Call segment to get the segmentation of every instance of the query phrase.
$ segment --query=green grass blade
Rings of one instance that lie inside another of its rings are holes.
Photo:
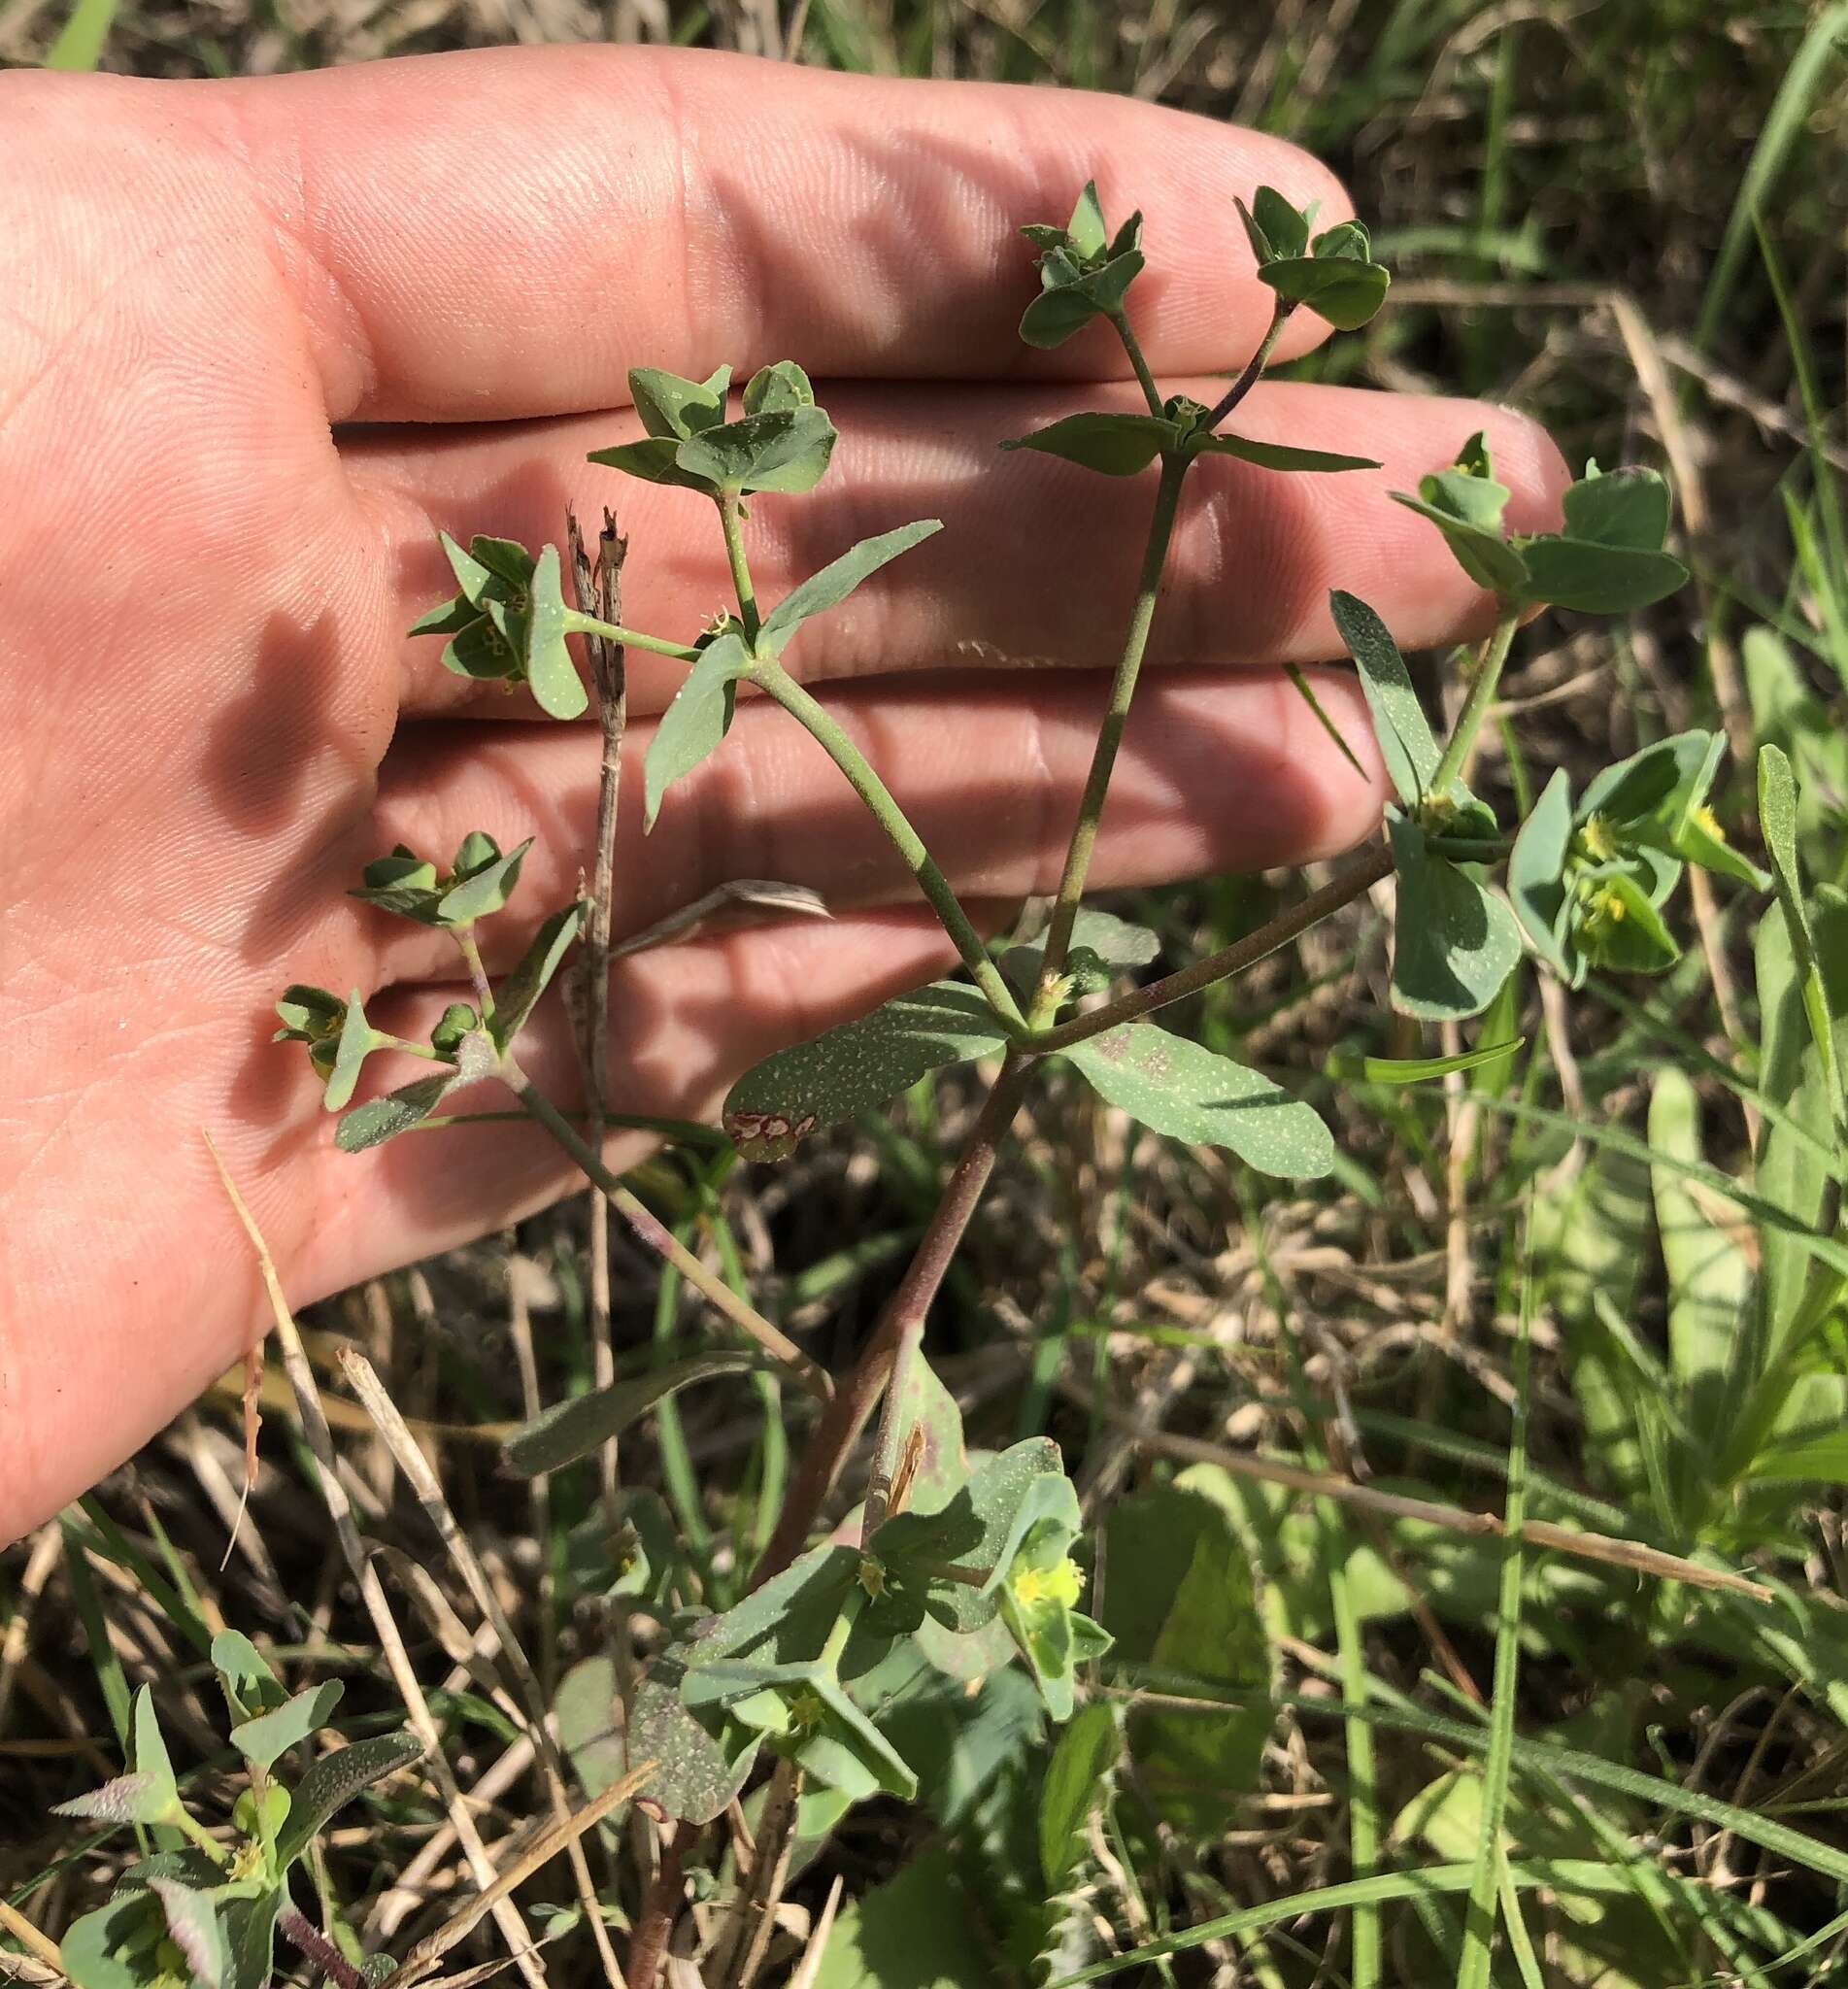
[[[1380,1840],[1377,1771],[1372,1729],[1362,1718],[1350,1719],[1345,1729],[1349,1789],[1350,1858],[1357,1881],[1377,1873]],[[1367,1699],[1368,1680],[1362,1633],[1343,1550],[1342,1531],[1338,1517],[1324,1513],[1323,1536],[1327,1557],[1327,1578],[1344,1700],[1358,1705]],[[1367,1901],[1355,1905],[1351,1927],[1352,1989],[1378,1989],[1382,1978],[1382,1932],[1378,1905]]]
[[[78,0],[46,58],[45,66],[52,70],[88,72],[98,67],[118,12],[118,0]]]

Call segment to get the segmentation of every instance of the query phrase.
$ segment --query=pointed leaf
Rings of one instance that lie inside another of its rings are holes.
[[[416,1127],[434,1113],[450,1090],[464,1080],[460,1070],[445,1069],[414,1081],[382,1097],[371,1100],[344,1114],[336,1130],[335,1143],[340,1152],[355,1153],[377,1146]]]
[[[146,1989],[152,1972],[150,1955],[129,1963],[117,1959],[114,1951],[133,1939],[137,1947],[153,1945],[159,1931],[158,1903],[144,1889],[114,1898],[108,1905],[80,1917],[68,1928],[59,1946],[59,1963],[76,1989]]]
[[[497,1048],[504,1051],[516,1038],[577,937],[588,904],[580,899],[552,914],[540,927],[519,963],[495,992],[495,1010],[489,1026],[489,1033]]]
[[[1482,587],[1507,598],[1522,597],[1529,572],[1522,556],[1497,532],[1451,514],[1423,498],[1396,491],[1389,493],[1394,500],[1424,517],[1442,531],[1454,556],[1472,580]]]
[[[706,1379],[760,1368],[764,1364],[756,1354],[741,1350],[719,1350],[680,1360],[628,1381],[620,1382],[557,1403],[523,1426],[504,1445],[504,1462],[513,1472],[525,1477],[555,1470],[593,1453],[661,1400],[685,1387]]]
[[[1336,590],[1330,596],[1330,608],[1338,631],[1356,662],[1388,776],[1402,804],[1414,810],[1430,792],[1441,756],[1398,649],[1384,622],[1368,605],[1352,594]]]
[[[270,1667],[247,1635],[237,1631],[227,1630],[216,1634],[211,1644],[211,1663],[218,1673],[231,1712],[239,1720],[250,1718],[283,1703],[286,1696]]]
[[[1047,1768],[1038,1808],[1037,1833],[1041,1870],[1049,1897],[1061,1893],[1080,1858],[1087,1824],[1108,1795],[1110,1781],[1124,1747],[1115,1706],[1101,1700],[1085,1707],[1063,1730]]]
[[[924,520],[862,541],[794,589],[765,617],[760,634],[773,653],[778,655],[804,621],[839,604],[879,568],[941,529],[941,521]]]
[[[705,759],[723,738],[732,721],[737,682],[751,670],[754,657],[742,637],[734,629],[719,636],[701,652],[659,720],[645,759],[645,829],[653,827],[667,789]]]
[[[150,1888],[159,1901],[171,1938],[183,1953],[196,1982],[204,1989],[222,1989],[226,1964],[225,1941],[214,1899],[173,1878],[154,1878]]]
[[[1426,1019],[1461,1019],[1479,1014],[1494,998],[1521,956],[1521,931],[1507,906],[1455,865],[1429,853],[1423,830],[1405,816],[1394,815],[1390,824],[1390,836],[1398,877],[1392,990],[1394,1005],[1403,1013]]]
[[[722,365],[706,382],[698,382],[655,368],[632,368],[627,375],[632,402],[649,437],[680,440],[723,421],[731,368]]]
[[[1518,920],[1535,953],[1570,986],[1578,969],[1566,955],[1566,916],[1569,898],[1564,873],[1573,831],[1573,814],[1568,774],[1558,768],[1518,833],[1507,866],[1507,889]]]
[[[1226,1147],[1260,1171],[1290,1178],[1315,1178],[1329,1172],[1335,1157],[1331,1135],[1316,1112],[1260,1073],[1156,1026],[1130,1024],[1075,1046],[1066,1053],[1100,1096],[1158,1131],[1193,1143]]]
[[[1364,1058],[1361,1062],[1361,1076],[1369,1082],[1400,1085],[1428,1081],[1477,1068],[1510,1058],[1527,1040],[1519,1036],[1473,1047],[1452,1056],[1418,1059]]]
[[[1190,443],[1191,453],[1226,455],[1272,471],[1327,473],[1381,468],[1380,462],[1372,458],[1271,443],[1222,431],[1212,431],[1196,437]]]
[[[1108,243],[1108,230],[1101,211],[1094,181],[1091,181],[1082,190],[1064,231],[1072,249],[1081,258],[1089,259],[1102,254]]]
[[[1003,451],[1025,450],[1048,454],[1113,477],[1131,476],[1149,467],[1163,449],[1176,447],[1180,437],[1175,422],[1147,413],[1095,413],[1071,415],[1026,436],[1001,442]]]
[[[620,445],[589,453],[588,460],[654,484],[694,489],[712,494],[716,487],[710,478],[683,469],[677,459],[682,441],[669,434]]]
[[[725,1130],[751,1158],[785,1151],[818,1126],[835,1124],[886,1103],[933,1069],[1000,1052],[1009,1038],[978,991],[960,983],[941,982],[889,1001],[872,1013],[768,1059],[739,1080],[724,1101]]]
[[[345,1691],[341,1681],[333,1678],[316,1688],[293,1695],[282,1706],[233,1727],[230,1734],[231,1742],[246,1759],[266,1770],[283,1754],[330,1723],[332,1711]]]
[[[153,1824],[170,1815],[177,1794],[156,1775],[136,1771],[116,1778],[82,1796],[51,1805],[50,1814],[115,1824],[133,1822]]]
[[[813,488],[826,470],[837,435],[824,411],[810,405],[767,411],[702,431],[678,445],[674,459],[684,474],[746,493],[760,490],[800,494]]]
[[[1825,981],[1806,904],[1796,844],[1797,792],[1788,758],[1773,744],[1760,749],[1758,763],[1760,826],[1770,861],[1780,912],[1788,931],[1797,983],[1827,1093],[1838,1130],[1848,1119],[1831,1021],[1836,1005]]]
[[[228,1989],[267,1989],[273,1971],[274,1933],[278,1917],[286,1902],[286,1894],[279,1887],[248,1901],[233,1898],[223,1901],[221,1912],[229,1954]]]
[[[462,858],[458,852],[458,867],[469,871],[443,891],[439,904],[440,923],[449,927],[463,926],[501,910],[516,888],[523,859],[535,840],[530,837],[503,855],[493,848],[490,838],[483,837],[489,850]]]
[[[423,1745],[410,1731],[401,1729],[359,1741],[317,1760],[293,1790],[290,1815],[277,1844],[278,1867],[284,1870],[304,1854],[310,1841],[335,1814],[374,1783],[422,1759]]]

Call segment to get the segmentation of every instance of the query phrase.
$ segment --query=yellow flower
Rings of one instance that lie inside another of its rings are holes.
[[[1049,1570],[1027,1568],[1011,1577],[1010,1585],[1016,1600],[1023,1607],[1048,1601],[1069,1609],[1076,1606],[1082,1593],[1082,1574],[1075,1562],[1067,1558]]]
[[[1728,841],[1724,828],[1708,805],[1701,805],[1692,811],[1689,818],[1691,825],[1698,828],[1715,841],[1724,844]]]
[[[1579,840],[1584,853],[1592,861],[1602,862],[1611,860],[1617,853],[1616,844],[1602,816],[1594,813],[1579,828]]]

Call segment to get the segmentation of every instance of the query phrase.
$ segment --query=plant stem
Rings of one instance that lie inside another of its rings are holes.
[[[1072,927],[1083,893],[1117,756],[1150,633],[1188,463],[1186,456],[1165,455],[1144,555],[1137,595],[1071,838],[1043,956],[1043,968],[1033,1009],[1034,1024],[1043,1026],[1057,1010],[1057,988],[1069,947]]]
[[[166,1814],[160,1820],[176,1828],[218,1865],[224,1866],[229,1862],[229,1852],[191,1814],[177,1797]]]
[[[912,1366],[922,1348],[924,1317],[920,1313],[905,1322],[893,1352],[890,1375],[887,1384],[875,1447],[875,1464],[862,1513],[860,1542],[863,1549],[888,1517],[906,1432],[901,1420]]]
[[[1246,970],[1359,896],[1393,870],[1392,853],[1382,845],[1371,849],[1309,896],[1252,933],[1183,969],[1025,1040],[1023,1048],[1033,1057],[1063,1050],[1179,1000]]]
[[[1207,417],[1201,427],[1208,431],[1216,429],[1243,400],[1261,376],[1284,328],[1295,306],[1278,297],[1270,324],[1260,346],[1245,368]]]
[[[1493,701],[1521,616],[1519,606],[1503,604],[1501,615],[1484,650],[1463,709],[1442,754],[1432,781],[1432,794],[1442,797],[1462,772],[1479,730]]]
[[[827,1499],[891,1367],[894,1353],[913,1322],[923,1322],[991,1174],[1000,1141],[1012,1124],[1025,1091],[1030,1062],[1011,1050],[974,1125],[898,1290],[854,1369],[827,1405],[795,1472],[776,1530],[751,1578],[754,1591],[794,1561]]]
[[[594,636],[624,647],[638,649],[690,662],[698,659],[699,651],[691,646],[641,632],[580,611],[566,609],[566,632]]]
[[[1126,313],[1120,308],[1109,316],[1134,370],[1151,413],[1159,418],[1163,415],[1164,403]]]
[[[501,1058],[500,1074],[529,1115],[543,1126],[594,1184],[641,1240],[679,1271],[712,1305],[773,1357],[790,1368],[808,1391],[826,1401],[832,1386],[825,1372],[676,1238],[618,1178],[558,1109],[532,1083],[510,1052]]]
[[[848,1591],[816,1662],[829,1671],[836,1669],[857,1620],[868,1599],[866,1591],[857,1583]]]
[[[730,570],[747,642],[755,645],[760,626],[753,583],[743,543],[740,494],[734,490],[722,490],[717,500]]]
[[[888,835],[932,906],[991,1008],[1006,1022],[1019,1025],[1022,1012],[954,891],[890,791],[837,721],[773,658],[758,657],[748,677],[808,729],[835,762]]]
[[[489,1023],[495,1012],[493,995],[478,945],[470,927],[455,927],[450,928],[468,968],[477,997],[482,1024]]]

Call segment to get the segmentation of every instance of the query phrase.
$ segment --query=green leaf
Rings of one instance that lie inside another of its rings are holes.
[[[1848,1432],[1831,1431],[1815,1436],[1772,1445],[1753,1459],[1748,1475],[1753,1481],[1764,1483],[1848,1484]]]
[[[588,460],[654,484],[698,490],[710,495],[715,494],[715,485],[710,478],[683,469],[677,459],[682,441],[669,434],[623,444],[589,453]]]
[[[1652,895],[1627,867],[1610,863],[1584,872],[1579,897],[1574,908],[1574,938],[1577,947],[1593,964],[1622,971],[1652,973],[1662,971],[1679,958],[1680,948],[1663,920]]]
[[[1328,473],[1353,470],[1376,469],[1382,466],[1377,460],[1354,455],[1264,442],[1223,431],[1204,431],[1192,438],[1187,445],[1191,455],[1213,454],[1228,455],[1272,471]]]
[[[587,1799],[593,1799],[620,1779],[625,1770],[625,1751],[621,1721],[622,1702],[615,1661],[608,1656],[593,1656],[571,1667],[559,1680],[554,1698],[554,1711],[559,1740]]]
[[[1116,1639],[1118,1662],[1198,1679],[1206,1693],[1268,1695],[1274,1683],[1273,1665],[1249,1555],[1221,1501],[1193,1488],[1193,1471],[1178,1484],[1134,1494],[1117,1502],[1105,1520],[1103,1623]],[[1140,1786],[1167,1821],[1192,1839],[1215,1836],[1226,1826],[1240,1795],[1257,1787],[1262,1751],[1274,1716],[1261,1702],[1213,1715],[1131,1709],[1126,1733]]]
[[[1296,209],[1287,198],[1270,185],[1261,185],[1256,190],[1250,209],[1235,195],[1233,201],[1259,263],[1302,257],[1308,250],[1313,207],[1307,212]]]
[[[52,1807],[51,1813],[114,1823],[129,1822],[155,1823],[170,1815],[179,1803],[177,1784],[153,1705],[150,1687],[142,1686],[135,1697],[133,1711],[134,1757],[130,1771],[99,1789]]]
[[[723,739],[733,717],[737,682],[749,673],[755,659],[741,633],[730,628],[707,645],[689,670],[657,725],[645,760],[645,828],[652,829],[667,788],[698,765]]]
[[[1761,747],[1758,763],[1760,827],[1770,861],[1778,902],[1788,933],[1801,1002],[1837,1129],[1848,1126],[1848,1109],[1844,1108],[1842,1079],[1836,1057],[1831,1022],[1836,1005],[1825,981],[1804,896],[1797,850],[1797,790],[1788,758],[1774,744]]]
[[[59,1960],[66,1973],[78,1989],[147,1989],[156,1972],[151,1950],[163,1927],[157,1905],[148,1890],[137,1890],[112,1900],[108,1905],[80,1917],[67,1929],[59,1947]],[[116,1951],[133,1942],[134,1961],[118,1960]]]
[[[323,1108],[329,1111],[339,1111],[351,1100],[366,1058],[377,1045],[378,1039],[365,1017],[358,989],[353,989],[348,997],[323,1096]]]
[[[1038,1836],[1041,1870],[1049,1895],[1060,1893],[1079,1859],[1086,1826],[1107,1792],[1110,1777],[1122,1754],[1123,1740],[1114,1707],[1104,1701],[1086,1705],[1063,1729],[1047,1769],[1038,1814]]]
[[[502,909],[516,887],[524,856],[533,844],[530,837],[503,855],[491,837],[474,830],[462,845],[452,867],[452,880],[439,898],[437,923],[450,927],[465,926]]]
[[[329,1724],[333,1710],[344,1694],[343,1682],[333,1678],[316,1688],[293,1695],[279,1707],[234,1726],[229,1736],[234,1746],[248,1760],[266,1770],[282,1755]]]
[[[1331,1135],[1312,1107],[1291,1097],[1267,1077],[1170,1031],[1146,1024],[1129,1024],[1077,1045],[1065,1052],[1100,1096],[1158,1131],[1193,1143],[1226,1147],[1261,1172],[1292,1178],[1316,1178],[1330,1171],[1335,1158]]]
[[[381,1144],[418,1126],[435,1112],[449,1091],[464,1080],[462,1071],[445,1068],[413,1081],[387,1095],[346,1112],[336,1129],[335,1143],[340,1152],[357,1153]]]
[[[570,655],[565,639],[568,610],[562,594],[560,560],[556,546],[548,543],[536,559],[523,624],[526,642],[523,661],[526,680],[536,702],[552,718],[569,721],[582,715],[588,705],[588,693]]]
[[[1001,442],[1002,450],[1028,450],[1051,455],[1107,475],[1121,477],[1134,475],[1149,467],[1163,450],[1177,447],[1181,438],[1176,422],[1150,414],[1094,412],[1069,416],[1026,436]]]
[[[1153,930],[1095,909],[1080,907],[1073,922],[1064,971],[1069,986],[1067,998],[1096,993],[1110,985],[1125,969],[1150,964],[1160,951],[1160,941]],[[1018,991],[1029,996],[1037,985],[1044,961],[1046,934],[1009,949],[1002,957],[1001,969]]]
[[[1677,590],[1689,579],[1686,567],[1669,554],[1597,545],[1565,537],[1545,536],[1522,540],[1519,555],[1527,572],[1516,590],[1521,599],[1597,614],[1628,613],[1647,606]]]
[[[1330,610],[1338,631],[1355,661],[1388,776],[1405,808],[1415,810],[1429,792],[1442,757],[1394,639],[1377,613],[1352,593],[1336,590],[1330,594]]]
[[[1431,1080],[1477,1068],[1508,1058],[1524,1044],[1526,1037],[1517,1037],[1475,1046],[1466,1051],[1447,1057],[1398,1060],[1367,1057],[1361,1061],[1361,1074],[1367,1082],[1401,1085]]]
[[[652,1758],[656,1764],[644,1792],[673,1816],[696,1826],[722,1814],[740,1790],[755,1764],[762,1736],[756,1733],[736,1736],[734,1746],[722,1745],[681,1702],[690,1645],[671,1645],[657,1655],[636,1692],[632,1711],[627,1760],[637,1765]]]
[[[1707,1216],[1680,1169],[1657,1166],[1651,1170],[1653,1196],[1667,1285],[1668,1339],[1673,1376],[1685,1393],[1688,1419],[1697,1437],[1718,1442],[1725,1408],[1724,1382],[1752,1278],[1752,1268],[1736,1241]],[[1667,1064],[1657,1075],[1648,1105],[1647,1137],[1651,1147],[1697,1167],[1704,1162],[1699,1127],[1701,1103],[1694,1085],[1682,1069]]]
[[[1495,996],[1521,956],[1521,931],[1507,906],[1453,864],[1429,853],[1424,831],[1406,816],[1393,815],[1388,826],[1398,881],[1392,991],[1394,1006],[1403,1013],[1428,1020],[1461,1019],[1479,1014]]]
[[[992,1989],[1002,1978],[951,1849],[939,1840],[926,1848],[890,1878],[843,1906],[815,1978],[814,1989]]]
[[[523,1426],[504,1445],[505,1464],[514,1473],[529,1477],[560,1468],[594,1452],[663,1399],[698,1381],[761,1367],[764,1364],[756,1354],[741,1350],[719,1350],[686,1358],[628,1381],[621,1382],[558,1402]]]
[[[802,409],[815,406],[814,391],[808,375],[792,361],[783,360],[761,368],[752,379],[744,390],[743,404],[746,415]]]
[[[1574,829],[1569,777],[1562,767],[1555,772],[1517,835],[1507,865],[1507,889],[1519,923],[1537,955],[1569,986],[1583,981],[1583,963],[1567,957],[1569,891],[1563,878]]]
[[[1662,551],[1669,524],[1670,503],[1667,484],[1656,471],[1631,467],[1605,474],[1591,463],[1584,478],[1569,486],[1562,498],[1564,537],[1603,546],[1648,552]]]
[[[1383,265],[1342,254],[1279,257],[1260,265],[1257,275],[1286,302],[1306,307],[1337,329],[1355,330],[1368,323],[1384,302],[1392,277]]]
[[[682,473],[719,488],[745,493],[759,490],[799,494],[813,489],[826,470],[837,435],[824,411],[812,405],[775,408],[699,432],[677,445],[674,459]]]
[[[292,1790],[292,1805],[286,1826],[277,1840],[278,1869],[285,1870],[304,1854],[309,1844],[331,1818],[372,1784],[422,1759],[423,1745],[410,1731],[400,1729],[361,1740],[331,1754],[319,1757]]]
[[[748,1158],[781,1158],[817,1126],[838,1123],[887,1102],[935,1068],[1000,1052],[1009,1037],[978,991],[958,982],[940,982],[885,1003],[871,1014],[831,1029],[819,1038],[774,1055],[740,1079],[724,1100],[723,1125]]]
[[[237,1720],[248,1719],[283,1703],[286,1696],[270,1667],[247,1635],[231,1629],[216,1634],[211,1644],[211,1661],[218,1674],[230,1711]]]
[[[220,1912],[230,1952],[229,1989],[268,1989],[273,1970],[274,1930],[287,1896],[281,1887],[264,1891],[252,1899],[225,1898]]]
[[[672,438],[677,442],[721,422],[724,417],[731,368],[722,364],[703,383],[654,368],[632,368],[627,375],[631,400],[649,437]]]
[[[160,1903],[170,1937],[184,1955],[194,1979],[204,1989],[222,1989],[226,1963],[225,1943],[216,1905],[211,1897],[174,1878],[153,1878],[149,1887]]]
[[[1109,237],[1107,225],[1102,215],[1094,181],[1090,181],[1082,190],[1064,232],[1072,250],[1081,258],[1089,260],[1101,256],[1107,245]]]
[[[1389,493],[1394,501],[1419,514],[1440,529],[1460,564],[1477,585],[1507,598],[1523,598],[1529,571],[1523,557],[1495,530],[1458,516],[1422,497],[1395,491]],[[1438,480],[1427,477],[1426,486]]]
[[[772,654],[779,655],[803,622],[841,603],[876,570],[941,529],[941,521],[924,520],[861,541],[794,589],[764,618],[759,638]]]
[[[551,915],[540,927],[518,964],[495,992],[494,1012],[487,1030],[496,1047],[504,1051],[519,1033],[575,940],[588,908],[587,901],[577,900]]]

